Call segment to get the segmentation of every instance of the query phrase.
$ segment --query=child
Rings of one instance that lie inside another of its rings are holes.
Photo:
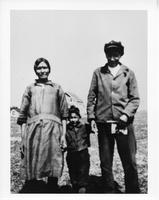
[[[89,128],[86,124],[81,122],[80,119],[81,118],[79,109],[75,106],[71,106],[69,110],[69,122],[67,126],[66,138],[67,144],[67,150],[68,150],[66,159],[69,171],[70,178],[71,182],[74,192],[82,193],[86,193],[86,191],[88,183],[89,172],[90,162],[89,158],[88,147],[90,146],[89,137]]]

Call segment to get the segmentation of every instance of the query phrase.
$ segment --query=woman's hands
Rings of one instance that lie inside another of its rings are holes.
[[[66,139],[66,120],[62,120],[62,135],[60,139],[60,146],[62,150],[62,151],[66,151],[67,146]]]
[[[60,146],[62,150],[62,151],[66,151],[67,146],[66,142],[66,138],[65,135],[62,135],[60,141]]]

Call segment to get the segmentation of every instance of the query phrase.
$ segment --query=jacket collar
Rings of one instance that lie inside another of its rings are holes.
[[[68,125],[69,129],[78,128],[80,128],[82,126],[82,122],[80,120],[79,123],[75,126],[74,126],[70,123],[68,123]]]
[[[50,85],[50,86],[54,87],[55,84],[50,80],[46,81],[48,82],[42,83],[38,80],[40,79],[35,79],[35,83],[33,84],[40,86],[42,84],[46,85]]]
[[[128,67],[127,67],[121,63],[120,62],[118,63],[122,66],[121,67],[118,73],[117,72],[117,76],[123,73],[126,75],[127,74],[129,70]],[[100,72],[105,74],[108,73],[110,74],[110,71],[108,67],[108,63],[107,63],[103,66],[102,66],[100,71],[102,71]]]

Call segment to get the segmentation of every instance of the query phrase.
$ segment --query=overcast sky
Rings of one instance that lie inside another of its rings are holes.
[[[27,85],[33,82],[36,77],[34,73],[33,66],[36,59],[40,57],[43,57],[48,59],[51,65],[51,70],[50,79],[54,82],[60,84],[65,91],[71,91],[77,95],[86,103],[89,88],[93,72],[96,68],[105,64],[106,60],[103,48],[104,48],[104,44],[112,40],[121,41],[125,48],[125,53],[121,60],[121,62],[129,67],[135,72],[138,83],[141,100],[140,109],[147,109],[147,15],[146,11],[83,11],[56,11],[52,10],[30,11],[23,11],[13,10],[11,13],[11,28],[10,32],[11,52],[11,106],[20,106],[22,95]]]

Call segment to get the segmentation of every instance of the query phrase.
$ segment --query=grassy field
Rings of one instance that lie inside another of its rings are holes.
[[[137,163],[138,167],[139,181],[141,192],[142,193],[147,193],[147,183],[148,179],[147,174],[147,123],[147,114],[145,111],[141,111],[137,113],[135,120],[135,131],[137,142]],[[18,193],[19,191],[22,187],[24,183],[24,176],[23,169],[21,166],[21,161],[19,147],[20,149],[20,131],[18,126],[14,124],[16,122],[12,122],[11,125],[11,146],[10,144],[11,150],[11,192],[14,193]],[[99,158],[98,151],[98,145],[97,138],[95,135],[91,134],[91,146],[89,149],[91,165],[90,166],[90,184],[94,184],[94,188],[96,188],[99,183],[99,180],[101,175]],[[114,173],[114,177],[117,182],[120,186],[120,190],[124,192],[124,176],[123,171],[119,157],[115,148],[113,168]],[[60,180],[59,181],[59,185],[62,187],[70,184],[67,166],[65,162],[65,164],[63,174]],[[94,191],[91,192],[95,192],[95,190]]]

